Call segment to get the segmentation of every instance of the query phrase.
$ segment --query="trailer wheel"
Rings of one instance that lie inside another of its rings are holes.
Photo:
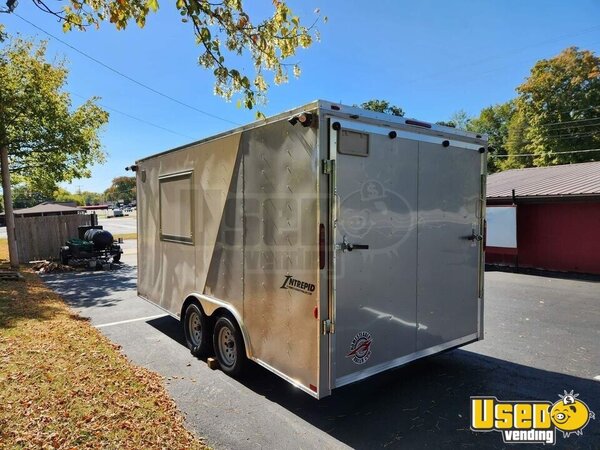
[[[215,324],[213,335],[213,344],[216,357],[220,364],[221,370],[231,376],[237,376],[241,373],[246,361],[245,347],[243,337],[239,328],[231,318],[227,316],[220,316]]]
[[[119,253],[114,255],[113,255],[112,259],[114,263],[119,263],[121,259],[121,254]]]
[[[208,319],[199,306],[195,303],[190,303],[187,307],[185,311],[184,317],[182,322],[186,343],[192,354],[197,357],[202,357],[211,353],[210,329],[209,328]]]

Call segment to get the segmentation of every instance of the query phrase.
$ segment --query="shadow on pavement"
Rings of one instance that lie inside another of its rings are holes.
[[[122,263],[117,268],[107,271],[89,271],[45,274],[41,276],[42,280],[51,288],[60,294],[71,306],[78,307],[103,306],[113,306],[122,300],[114,294],[129,291],[137,292],[136,267]]]
[[[280,405],[304,420],[342,442],[357,449],[386,448],[507,448],[498,432],[476,433],[470,431],[470,396],[479,395],[495,396],[503,400],[548,400],[554,402],[564,390],[575,390],[594,412],[600,413],[600,382],[529,367],[459,349],[440,355],[434,356],[335,390],[330,397],[317,401],[256,364],[249,364],[245,376],[237,381],[256,393]],[[557,433],[557,448],[595,448],[600,440],[600,425],[592,420],[582,435],[565,439]],[[178,321],[170,316],[147,322],[183,346],[185,345]]]

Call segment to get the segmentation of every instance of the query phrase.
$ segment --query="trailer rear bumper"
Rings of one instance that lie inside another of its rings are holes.
[[[362,380],[371,376],[385,371],[394,368],[404,365],[410,362],[455,348],[460,347],[479,340],[478,333],[474,333],[460,338],[404,356],[395,359],[366,369],[362,371],[353,373],[339,378],[336,380],[334,388],[336,388]]]

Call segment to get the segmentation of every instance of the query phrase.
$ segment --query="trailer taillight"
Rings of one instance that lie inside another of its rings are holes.
[[[319,262],[320,270],[323,270],[325,267],[325,228],[324,224],[321,223],[319,227]]]

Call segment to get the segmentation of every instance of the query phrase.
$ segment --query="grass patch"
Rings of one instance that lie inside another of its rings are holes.
[[[160,376],[145,369],[133,366],[106,337],[69,309],[60,297],[44,285],[38,277],[28,269],[23,269],[24,281],[0,282],[0,447],[19,448],[136,448],[201,449],[205,446],[184,427],[183,420],[174,402],[165,391]]]

